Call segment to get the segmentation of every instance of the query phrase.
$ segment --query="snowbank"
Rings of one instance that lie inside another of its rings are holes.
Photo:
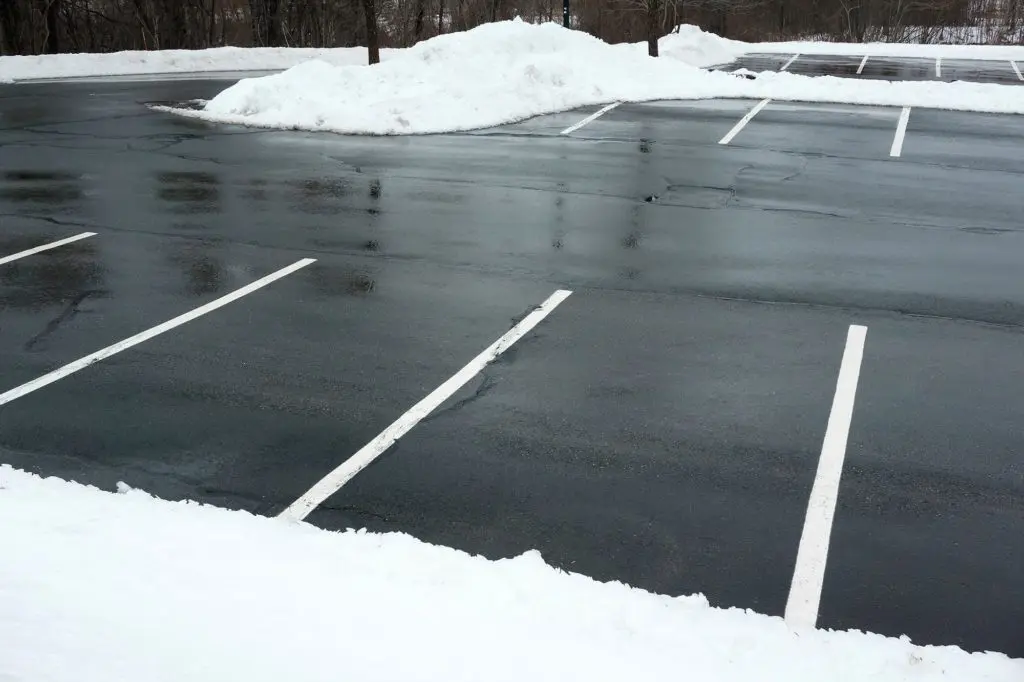
[[[726,39],[713,33],[707,32],[694,25],[683,24],[676,27],[673,32],[659,39],[659,53],[661,57],[673,59],[695,66],[702,67],[725,65],[756,49],[757,45]],[[646,54],[647,43],[640,43],[636,46]]]
[[[679,678],[720,682],[925,681],[1018,682],[1024,678],[1024,661],[997,654],[968,654],[955,647],[916,647],[908,641],[854,632],[791,632],[781,620],[744,611],[710,608],[702,597],[670,598],[554,570],[534,552],[511,560],[493,562],[396,534],[332,533],[296,524],[196,504],[164,502],[137,491],[113,494],[0,466],[0,678],[6,682],[108,682],[112,680],[280,682],[284,680],[435,681],[645,680]]]
[[[224,47],[200,50],[131,51],[102,54],[68,54],[0,57],[0,82],[105,76],[135,76],[214,72],[279,71],[313,59],[337,65],[366,64],[367,53],[365,48],[343,48],[327,49],[305,48],[246,48]],[[382,50],[382,59],[387,59],[393,50]]]
[[[666,99],[763,98],[798,101],[923,107],[1024,114],[1024,88],[989,84],[926,82],[895,82],[813,77],[770,72],[750,80],[726,73],[706,71],[672,59],[652,59],[632,45],[609,45],[594,37],[553,24],[536,25],[513,21],[483,25],[467,32],[442,36],[421,43],[376,66],[333,66],[321,61],[309,61],[281,74],[243,80],[211,99],[202,111],[182,113],[210,120],[254,126],[361,134],[416,134],[450,132],[495,126],[539,115],[617,101],[636,102]],[[682,34],[666,46],[672,52],[692,44],[694,36]],[[702,33],[723,55],[736,47]],[[715,51],[707,47],[695,49],[702,55]]]

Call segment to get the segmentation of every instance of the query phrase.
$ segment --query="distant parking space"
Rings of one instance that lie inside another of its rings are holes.
[[[941,79],[945,81],[955,81],[959,80],[975,82],[1009,84],[1024,84],[1013,68],[1014,64],[1009,61],[996,62],[973,60],[949,59],[943,59],[941,63]]]
[[[1024,173],[1024,123],[1021,116],[914,109],[908,127],[906,150],[906,158],[919,162],[985,170]]]
[[[900,111],[894,108],[833,105],[812,105],[782,102],[773,102],[756,115],[731,144],[735,145],[792,152],[878,159],[888,157]]]
[[[936,60],[932,59],[903,57],[899,58],[893,58],[870,56],[865,63],[860,75],[865,78],[898,81],[905,81],[936,80]],[[828,75],[830,66],[826,62],[821,68]]]
[[[823,75],[899,81],[939,80],[944,81],[964,81],[1013,85],[1024,84],[1024,77],[1020,72],[1020,64],[1004,60],[941,59],[913,57],[890,57],[873,55],[865,48],[865,55],[769,54],[747,54],[730,64],[717,67],[724,70],[748,69],[755,72],[784,70],[797,74],[819,76]]]
[[[828,75],[849,77],[857,75],[862,61],[862,57],[833,55],[811,55],[801,54],[798,58],[792,61],[786,70],[792,73],[804,75]]]

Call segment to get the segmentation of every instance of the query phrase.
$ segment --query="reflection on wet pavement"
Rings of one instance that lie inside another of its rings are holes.
[[[0,269],[0,309],[20,309],[37,311],[49,306],[64,305],[70,301],[83,300],[85,296],[105,297],[105,270],[99,261],[96,243],[83,241],[73,243],[55,250],[38,254],[30,259],[9,264]],[[2,235],[0,239],[0,253],[11,253],[40,244],[39,235]]]
[[[63,209],[81,201],[84,196],[81,176],[64,172],[18,169],[4,172],[0,181],[0,200],[24,204],[33,204],[32,210]]]
[[[219,180],[215,174],[206,172],[165,172],[157,173],[158,186],[157,191],[158,198],[170,204],[169,208],[172,212],[192,214],[201,213],[213,213],[221,211]]]
[[[225,289],[228,277],[225,272],[223,263],[210,252],[216,245],[205,242],[188,242],[175,245],[174,249],[169,254],[169,260],[179,268],[184,276],[185,282],[185,292],[191,296],[201,296],[217,293]]]
[[[370,294],[376,290],[377,283],[375,275],[369,272],[354,270],[342,267],[322,265],[316,268],[310,268],[305,276],[312,284],[315,290],[320,294],[330,296],[362,296]]]

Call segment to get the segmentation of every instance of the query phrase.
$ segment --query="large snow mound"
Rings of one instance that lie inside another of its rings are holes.
[[[674,59],[650,58],[634,45],[609,45],[589,35],[552,24],[537,25],[514,21],[484,25],[463,33],[451,34],[425,41],[376,66],[335,66],[313,60],[280,74],[243,80],[215,96],[202,111],[186,113],[199,118],[253,126],[364,134],[406,134],[451,132],[495,126],[539,115],[617,101],[634,102],[669,99],[764,98],[797,101],[942,108],[985,112],[1024,113],[1024,88],[989,84],[928,82],[892,82],[801,76],[789,73],[765,73],[752,80],[721,72],[707,71]],[[692,43],[694,35],[681,35],[673,51]],[[725,53],[732,50],[725,41],[708,39]],[[702,55],[712,50],[695,48]]]
[[[11,682],[210,681],[438,681],[649,680],[674,678],[723,682],[925,682],[929,681],[1018,682],[1024,678],[1024,661],[993,653],[969,654],[955,647],[918,647],[905,640],[855,632],[791,632],[781,619],[745,611],[710,608],[702,596],[671,598],[555,570],[534,553],[494,562],[397,534],[331,533],[308,526],[195,504],[165,502],[136,491],[113,494],[0,466],[0,680]]]

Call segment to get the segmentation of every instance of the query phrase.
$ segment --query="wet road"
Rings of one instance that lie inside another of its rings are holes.
[[[1024,532],[1024,366],[1020,364],[1024,302],[1020,271],[1024,126],[1014,117],[913,110],[900,158],[889,156],[899,110],[772,103],[726,146],[717,143],[753,103],[725,101],[621,106],[567,137],[557,134],[589,111],[555,115],[476,134],[376,139],[228,128],[149,111],[143,103],[211,97],[224,81],[29,84],[0,88],[0,257],[89,229],[97,236],[0,266],[0,361],[6,390],[198,306],[307,256],[318,262],[222,309],[0,407],[0,462],[111,488],[120,480],[168,498],[188,498],[269,514],[278,512],[442,382],[558,287],[575,293],[548,319],[314,513],[309,520],[325,527],[392,530],[499,558],[537,547],[556,566],[665,593],[704,592],[713,603],[782,614],[849,325],[865,325],[868,333],[818,623],[1024,656]]]

